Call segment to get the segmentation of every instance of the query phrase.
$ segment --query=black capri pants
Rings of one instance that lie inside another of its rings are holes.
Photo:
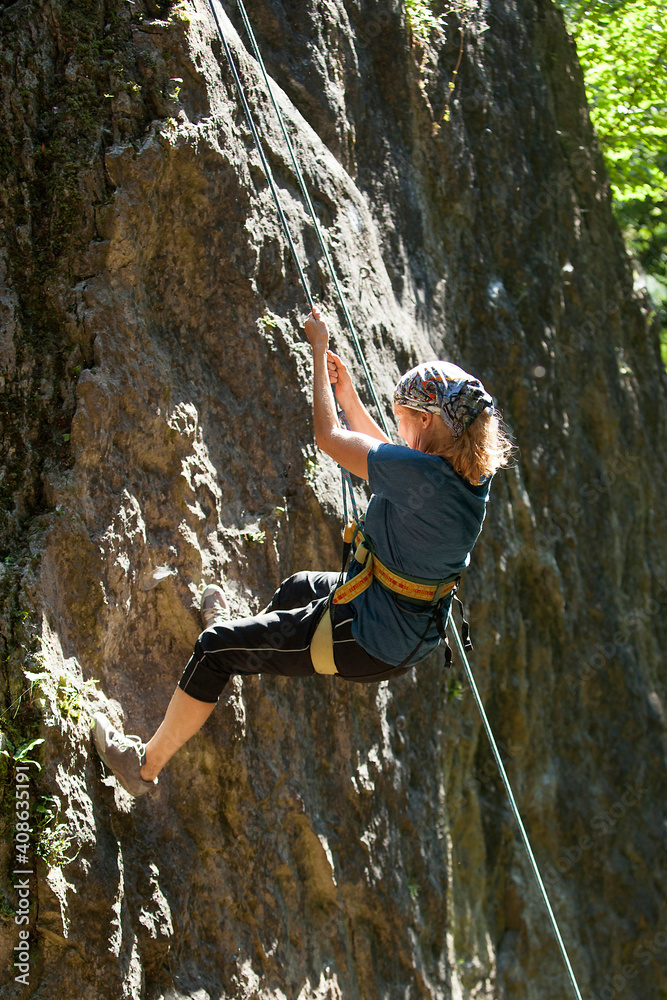
[[[232,675],[272,674],[279,676],[310,676],[315,673],[310,656],[310,643],[328,595],[338,579],[338,573],[299,572],[285,580],[275,594],[267,608],[259,615],[218,624],[204,631],[197,640],[193,654],[179,682],[179,687],[196,700],[215,703]],[[404,674],[410,667],[397,667],[374,658],[355,641],[351,631],[354,612],[351,605],[335,605],[333,613],[334,660],[338,675],[348,680],[360,682],[379,681]]]

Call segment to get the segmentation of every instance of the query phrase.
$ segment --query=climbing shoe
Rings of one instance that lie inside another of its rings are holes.
[[[141,776],[140,770],[145,760],[145,746],[137,736],[126,736],[112,727],[110,722],[101,712],[94,715],[93,737],[99,755],[104,763],[112,772],[123,788],[135,797],[145,794],[153,790],[158,782],[157,778],[152,781],[146,781]]]
[[[226,619],[227,601],[222,590],[218,585],[213,584],[206,587],[201,597],[200,608],[202,620],[205,629],[209,628],[217,624]]]

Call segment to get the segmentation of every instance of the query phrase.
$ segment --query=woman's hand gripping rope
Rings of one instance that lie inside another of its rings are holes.
[[[328,329],[316,306],[305,321],[305,333],[313,350],[313,401],[315,437],[317,445],[336,462],[353,474],[364,479],[368,479],[367,455],[374,442],[372,438],[362,433],[357,433],[340,427],[337,419],[331,383],[330,364],[334,357],[333,352],[328,352]],[[357,396],[350,381],[351,395]]]
[[[330,383],[333,385],[336,398],[339,404],[344,411],[353,407],[356,395],[352,380],[346,365],[339,356],[329,349],[327,352],[327,365]]]
[[[305,334],[314,352],[317,351],[327,351],[329,337],[327,325],[321,318],[320,310],[314,305],[312,310],[305,322]]]
[[[328,348],[329,335],[326,323],[322,320],[320,310],[315,306],[305,321],[305,333],[314,351],[326,350],[327,367],[329,379],[335,390],[336,399],[344,410],[346,405],[346,400],[352,402],[355,394],[353,384],[348,369],[340,357]]]

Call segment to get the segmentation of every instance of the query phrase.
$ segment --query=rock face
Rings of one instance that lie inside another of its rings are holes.
[[[283,577],[301,568],[336,568],[342,506],[335,468],[314,449],[310,419],[309,352],[301,336],[305,299],[206,3],[21,1],[0,4],[2,74],[0,294],[3,412],[0,546],[2,550],[2,997],[71,1000],[267,998],[493,998],[544,1000],[572,995],[460,664],[448,675],[436,656],[396,683],[360,687],[329,679],[235,681],[205,727],[168,766],[154,795],[135,802],[103,776],[89,738],[91,713],[104,706],[127,731],[147,737],[160,720],[199,630],[196,597],[207,580],[222,579],[234,615],[259,610]],[[587,117],[577,57],[557,10],[545,0],[453,5],[427,45],[412,38],[402,5],[391,0],[250,0],[247,5],[388,416],[394,378],[419,360],[442,355],[477,373],[499,401],[520,448],[516,467],[497,476],[487,522],[463,590],[474,624],[474,670],[585,997],[656,1000],[667,995],[664,868],[666,573],[666,384],[648,301],[638,290],[610,211],[607,181]],[[236,6],[216,6],[265,136],[266,150],[312,291],[329,317],[337,346],[363,380]],[[26,877],[17,874],[19,787],[29,788],[31,836]]]

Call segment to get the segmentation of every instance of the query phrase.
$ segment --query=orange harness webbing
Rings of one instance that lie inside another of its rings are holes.
[[[424,604],[436,604],[445,596],[454,590],[461,577],[449,578],[445,580],[433,580],[414,577],[399,573],[384,564],[372,550],[372,545],[357,522],[352,521],[345,528],[344,543],[349,546],[353,544],[357,535],[361,536],[354,553],[354,558],[363,568],[358,574],[337,589],[333,598],[333,604],[347,604],[366,590],[374,579],[386,589],[408,600]]]

